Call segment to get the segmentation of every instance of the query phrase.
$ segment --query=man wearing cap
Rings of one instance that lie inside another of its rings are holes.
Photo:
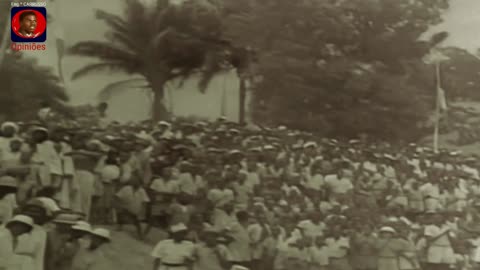
[[[32,218],[24,215],[17,215],[7,222],[5,226],[0,228],[0,269],[4,270],[23,270],[24,259],[28,259],[21,255],[16,254],[17,243],[18,239],[21,235],[29,233],[33,227],[33,222]]]
[[[378,270],[399,270],[398,259],[398,254],[402,251],[402,247],[400,246],[396,236],[396,230],[391,227],[385,226],[380,229],[379,233],[379,237],[375,247],[378,253]]]
[[[174,134],[171,130],[172,126],[169,122],[164,121],[160,121],[158,124],[159,129],[155,132],[159,133],[159,138],[166,139],[170,139],[174,138]]]
[[[194,253],[195,247],[193,243],[185,239],[188,232],[188,228],[183,223],[179,223],[170,227],[171,239],[163,240],[156,245],[151,254],[154,260],[153,270],[189,270],[194,260]]]

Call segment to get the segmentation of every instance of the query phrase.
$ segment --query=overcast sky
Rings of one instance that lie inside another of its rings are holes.
[[[450,38],[447,40],[445,45],[451,45],[461,47],[467,49],[472,52],[475,52],[480,46],[480,0],[451,0],[451,7],[449,11],[447,11],[444,17],[444,23],[433,28],[432,31],[445,30],[450,33]]]

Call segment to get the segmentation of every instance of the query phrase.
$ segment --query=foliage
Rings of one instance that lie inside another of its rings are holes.
[[[101,20],[110,28],[106,35],[106,41],[82,41],[72,47],[69,52],[76,55],[97,58],[100,62],[88,65],[73,74],[74,79],[99,71],[119,71],[140,76],[142,80],[134,79],[109,85],[101,92],[105,98],[128,85],[141,89],[147,88],[152,89],[154,96],[153,110],[155,118],[166,117],[166,110],[162,103],[164,94],[164,86],[166,82],[179,78],[187,78],[194,74],[202,73],[201,90],[205,89],[215,70],[212,66],[220,64],[218,55],[224,54],[223,49],[227,44],[221,39],[220,22],[214,11],[209,6],[199,5],[191,1],[179,6],[171,6],[167,0],[159,0],[153,5],[146,4],[139,0],[126,0],[124,16],[119,16],[100,10],[96,12],[97,19]]]
[[[256,1],[243,1],[225,0],[222,7],[230,12],[226,27],[234,44],[253,47],[258,53],[259,61],[257,71],[263,78],[262,82],[255,86],[253,108],[255,120],[262,123],[283,124],[298,128],[320,131],[329,136],[354,137],[361,133],[367,133],[374,137],[394,139],[401,138],[412,139],[421,135],[423,131],[416,125],[426,119],[434,103],[434,89],[418,87],[414,77],[417,68],[426,68],[421,59],[431,48],[445,38],[445,34],[437,35],[430,41],[420,41],[419,37],[432,25],[440,22],[442,13],[448,6],[447,0],[360,0],[326,1],[309,0],[299,1],[280,0]]]
[[[480,85],[480,59],[476,56],[463,49],[455,48],[444,48],[443,53],[451,59],[442,64],[442,85],[447,91],[447,95],[449,99],[459,99],[466,98],[477,101],[480,101],[480,94],[477,89]]]
[[[56,110],[65,113],[69,113],[63,102],[68,101],[68,97],[63,87],[60,83],[58,77],[55,76],[50,68],[39,66],[35,59],[24,57],[20,54],[16,53],[10,53],[5,55],[4,62],[0,69],[0,80],[2,83],[2,90],[0,94],[0,114],[7,119],[14,120],[21,120],[34,119],[40,107],[41,102],[46,101],[50,103]]]

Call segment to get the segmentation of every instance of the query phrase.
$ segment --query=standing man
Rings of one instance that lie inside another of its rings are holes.
[[[151,254],[154,260],[153,270],[187,270],[191,269],[195,252],[195,246],[192,242],[185,240],[189,229],[182,223],[181,223],[171,226],[170,231],[171,235],[170,239],[160,241],[155,247]]]
[[[5,227],[0,228],[0,269],[5,270],[9,270],[22,269],[24,258],[20,255],[14,254],[17,247],[19,237],[24,234],[28,234],[32,230],[33,226],[33,218],[23,215],[17,215],[10,220],[6,223]]]

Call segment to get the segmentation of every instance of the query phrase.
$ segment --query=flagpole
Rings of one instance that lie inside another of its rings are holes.
[[[436,85],[436,99],[435,118],[435,122],[433,142],[433,148],[435,153],[438,153],[439,135],[440,114],[440,91],[441,87],[440,82],[440,63],[439,61],[435,63]]]

